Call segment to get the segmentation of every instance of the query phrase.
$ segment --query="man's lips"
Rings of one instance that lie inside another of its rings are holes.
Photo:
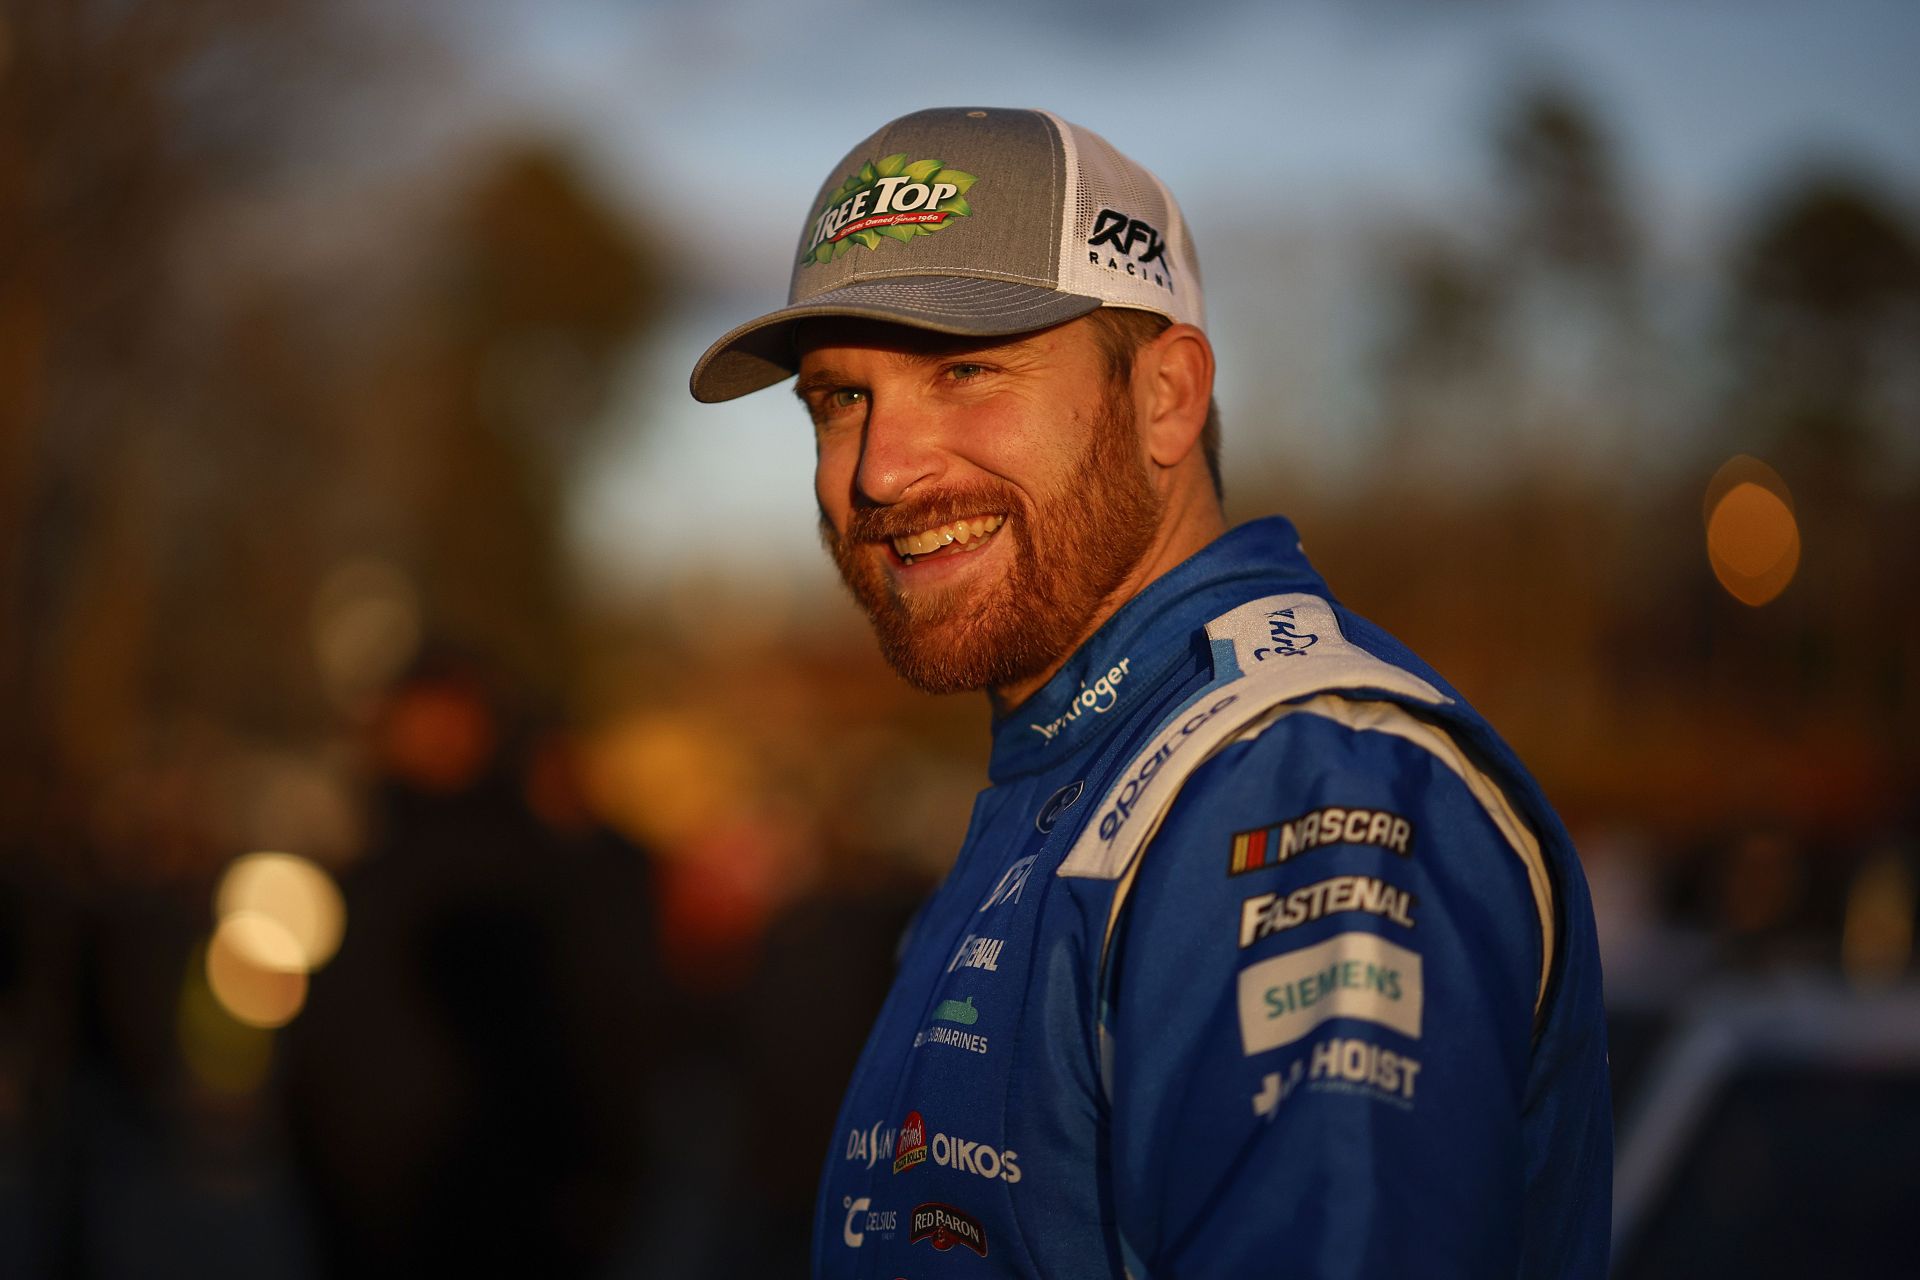
[[[890,542],[905,564],[913,564],[916,560],[942,554],[959,554],[978,550],[1004,523],[1004,515],[993,514],[963,518],[936,526],[893,537]]]

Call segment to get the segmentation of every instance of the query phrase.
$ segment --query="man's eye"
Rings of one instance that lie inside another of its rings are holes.
[[[980,364],[966,363],[961,363],[948,366],[947,372],[950,377],[957,381],[962,381],[971,379],[987,372],[986,367]]]
[[[825,407],[830,410],[840,410],[850,408],[865,401],[867,395],[863,390],[855,388],[838,388],[827,393],[824,399]]]

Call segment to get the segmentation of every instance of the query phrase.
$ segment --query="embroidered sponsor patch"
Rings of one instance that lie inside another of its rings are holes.
[[[1415,926],[1412,912],[1417,900],[1413,894],[1376,877],[1351,875],[1332,877],[1284,894],[1267,892],[1243,900],[1239,931],[1239,947],[1245,948],[1258,941],[1309,922],[1344,912],[1367,912],[1412,930]]]
[[[1421,956],[1371,933],[1347,932],[1309,947],[1251,964],[1238,975],[1238,1008],[1244,1053],[1251,1055],[1292,1043],[1333,1017],[1372,1020],[1415,1039],[1420,1037],[1423,997]]]
[[[1278,865],[1313,849],[1330,845],[1355,845],[1379,847],[1409,858],[1415,825],[1401,815],[1384,810],[1327,806],[1276,824],[1234,834],[1228,874],[1236,875]]]
[[[855,243],[877,251],[885,238],[907,243],[950,225],[953,218],[971,216],[972,208],[965,196],[978,179],[972,174],[950,168],[937,159],[910,160],[905,152],[865,163],[833,192],[815,219],[801,260],[803,264],[824,263],[847,253]]]
[[[908,1114],[899,1131],[892,1171],[897,1174],[925,1161],[927,1157],[927,1144],[924,1120],[919,1111],[913,1111]]]
[[[964,1211],[945,1203],[929,1202],[917,1206],[913,1209],[909,1239],[910,1244],[929,1239],[935,1249],[944,1252],[959,1244],[982,1257],[988,1256],[988,1244],[985,1229],[979,1221]]]

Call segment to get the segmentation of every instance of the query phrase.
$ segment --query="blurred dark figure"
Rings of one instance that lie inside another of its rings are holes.
[[[298,1161],[310,1190],[326,1269],[336,1275],[488,1273],[557,1276],[596,1274],[647,1197],[649,1105],[664,1053],[680,1038],[658,968],[651,873],[645,853],[595,822],[581,804],[565,739],[515,728],[486,678],[472,664],[436,657],[403,682],[379,712],[373,755],[380,773],[371,851],[344,883],[350,929],[338,958],[314,980],[309,1007],[287,1032],[287,1098]]]

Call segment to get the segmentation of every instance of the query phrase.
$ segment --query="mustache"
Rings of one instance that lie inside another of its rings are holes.
[[[888,506],[855,506],[849,514],[846,538],[849,542],[888,540],[964,518],[992,515],[1010,516],[1020,511],[1021,505],[1015,493],[1003,486],[976,483],[954,487]]]

